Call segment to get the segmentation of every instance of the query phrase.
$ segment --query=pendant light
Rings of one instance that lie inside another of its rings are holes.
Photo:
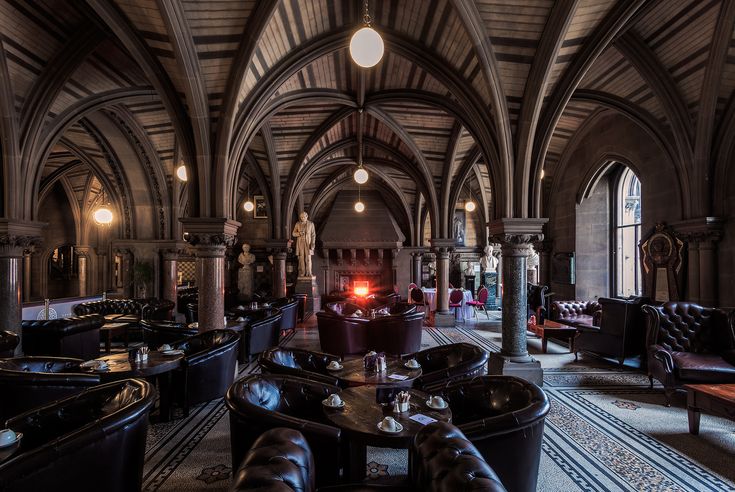
[[[467,212],[471,212],[475,211],[476,207],[476,203],[472,200],[471,187],[470,189],[468,184],[468,194],[469,198],[466,202],[464,207]]]
[[[364,5],[363,21],[365,26],[361,28],[352,36],[349,48],[351,57],[356,64],[364,68],[369,68],[375,66],[382,59],[384,51],[384,43],[379,33],[372,28],[372,19],[369,13],[367,0],[365,0]]]
[[[108,201],[105,205],[98,207],[93,214],[93,217],[96,223],[100,225],[108,225],[112,223],[114,216]],[[105,203],[105,193],[103,188],[102,195],[102,203]]]
[[[249,188],[250,184],[250,180],[248,177],[248,183],[247,200],[244,202],[243,207],[246,212],[252,212],[254,209],[254,203],[251,201],[250,196]]]
[[[361,213],[365,210],[365,206],[363,202],[361,200],[360,188],[358,185],[358,201],[355,203],[354,208],[356,212]]]
[[[176,175],[179,180],[183,182],[187,182],[188,180],[187,170],[185,165],[181,164],[176,170]]]
[[[354,174],[354,179],[356,183],[361,184],[365,184],[368,180],[369,176],[367,171],[360,165],[357,169]]]

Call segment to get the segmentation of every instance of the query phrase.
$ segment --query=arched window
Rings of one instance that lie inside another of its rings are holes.
[[[641,222],[641,183],[631,169],[625,168],[618,179],[615,191],[615,215],[613,236],[615,243],[615,268],[614,285],[615,295],[624,297],[642,294],[642,285],[640,268],[638,244],[640,240]]]

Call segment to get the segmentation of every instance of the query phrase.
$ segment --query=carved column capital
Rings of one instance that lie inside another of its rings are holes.
[[[88,246],[75,246],[74,249],[75,253],[79,256],[84,256],[82,257],[88,258],[91,256],[92,252],[92,247]]]
[[[22,257],[25,251],[41,245],[43,239],[39,236],[23,235],[0,235],[0,257]]]
[[[669,229],[664,223],[657,224],[656,229],[671,230],[676,237],[685,242],[696,243],[715,243],[720,241],[723,236],[723,228],[725,220],[720,217],[702,217],[691,219],[672,224]]]

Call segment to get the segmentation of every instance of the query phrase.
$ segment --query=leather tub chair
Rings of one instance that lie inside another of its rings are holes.
[[[331,394],[340,392],[339,387],[290,376],[272,375],[255,375],[238,380],[230,387],[225,398],[225,402],[229,410],[232,453],[232,470],[236,470],[260,434],[274,427],[284,427],[298,430],[303,434],[314,453],[317,485],[338,483],[343,453],[342,448],[344,444],[340,429],[326,423],[321,402]]]
[[[189,288],[178,292],[177,295],[177,312],[184,315],[186,314],[186,306],[191,303],[192,304],[198,304],[198,288]]]
[[[551,305],[551,320],[570,326],[577,327],[600,326],[600,322],[602,314],[600,304],[596,301],[553,301]]]
[[[56,400],[62,399],[75,394],[100,383],[100,375],[82,371],[79,366],[82,360],[70,358],[42,357],[19,357],[0,360],[0,419],[0,423],[11,417]]]
[[[237,357],[240,335],[230,330],[210,330],[191,337],[172,345],[173,348],[184,350],[184,356],[181,369],[174,373],[174,390],[187,416],[191,405],[200,403],[223,397],[234,380],[237,367]]]
[[[663,384],[666,398],[666,406],[670,405],[671,395],[685,384],[708,383],[714,384],[735,383],[735,340],[733,315],[716,308],[707,308],[693,303],[681,302],[668,302],[660,306],[644,305],[643,309],[646,315],[647,329],[646,343],[647,347],[648,374],[652,387],[654,378]]]
[[[185,319],[187,324],[192,324],[190,323],[198,322],[198,301],[196,302],[191,302],[186,304],[185,313]]]
[[[488,352],[475,345],[467,343],[458,343],[434,347],[403,358],[407,359],[414,358],[422,365],[422,376],[414,382],[414,387],[427,391],[441,388],[452,382],[484,374],[489,356]]]
[[[291,331],[295,332],[297,324],[298,310],[298,300],[291,298],[281,298],[271,302],[271,307],[279,309],[281,311],[282,315],[280,323],[280,333],[285,334]]]
[[[369,320],[368,335],[368,349],[395,355],[399,355],[413,353],[420,349],[424,315],[418,311],[411,314],[378,316]]]
[[[490,492],[502,492],[506,490],[497,474],[485,460],[479,451],[460,429],[446,422],[435,422],[425,426],[416,434],[410,455],[412,461],[411,472],[411,481],[416,491],[437,492],[466,490]]]
[[[0,358],[13,357],[15,350],[19,343],[20,337],[15,333],[11,331],[0,330]]]
[[[8,428],[23,434],[19,449],[14,456],[0,464],[0,488],[7,492],[22,492],[34,490],[58,490],[122,492],[140,491],[141,487],[149,412],[154,402],[154,389],[145,381],[128,379],[91,388],[75,396],[46,405],[10,419],[6,424]]]
[[[329,373],[326,366],[332,361],[341,361],[339,356],[323,353],[286,347],[273,347],[263,352],[257,360],[263,374],[287,375],[338,386],[338,379]]]
[[[256,310],[234,311],[238,316],[242,316],[245,320],[235,325],[228,324],[228,329],[238,331],[241,335],[239,354],[239,363],[246,364],[251,362],[255,356],[272,347],[278,346],[280,336],[280,332],[282,313],[279,309],[273,308],[265,308]]]
[[[156,349],[164,344],[170,344],[180,341],[185,338],[199,334],[198,330],[190,328],[184,323],[180,323],[166,320],[142,320],[140,324],[142,331],[144,343],[151,349]]]
[[[31,356],[71,357],[86,360],[97,358],[100,354],[100,329],[105,321],[103,316],[95,314],[49,320],[24,320],[21,324],[24,354]]]
[[[600,326],[578,326],[578,333],[574,339],[575,361],[579,351],[589,352],[598,355],[615,358],[622,365],[627,357],[645,354],[645,323],[642,309],[642,305],[650,300],[646,298],[639,297],[628,300],[624,299],[600,298],[598,302],[601,307],[601,317]]]
[[[318,326],[318,330],[321,350],[327,353],[331,353],[343,356],[349,354],[365,353],[368,349],[369,343],[368,339],[369,329],[369,320],[362,318],[339,315],[329,311],[316,312]]]
[[[537,482],[545,417],[549,410],[549,401],[545,393],[533,383],[511,376],[479,376],[472,379],[450,384],[440,393],[448,400],[452,413],[452,421],[477,448],[487,462],[497,474],[506,488],[512,492],[535,492]]]

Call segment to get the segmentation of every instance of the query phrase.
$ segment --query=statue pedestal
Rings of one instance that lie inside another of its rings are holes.
[[[312,313],[321,311],[319,289],[316,280],[316,276],[310,277],[298,277],[295,286],[295,294],[303,294],[307,296],[306,300],[305,317],[306,318],[306,313]]]

